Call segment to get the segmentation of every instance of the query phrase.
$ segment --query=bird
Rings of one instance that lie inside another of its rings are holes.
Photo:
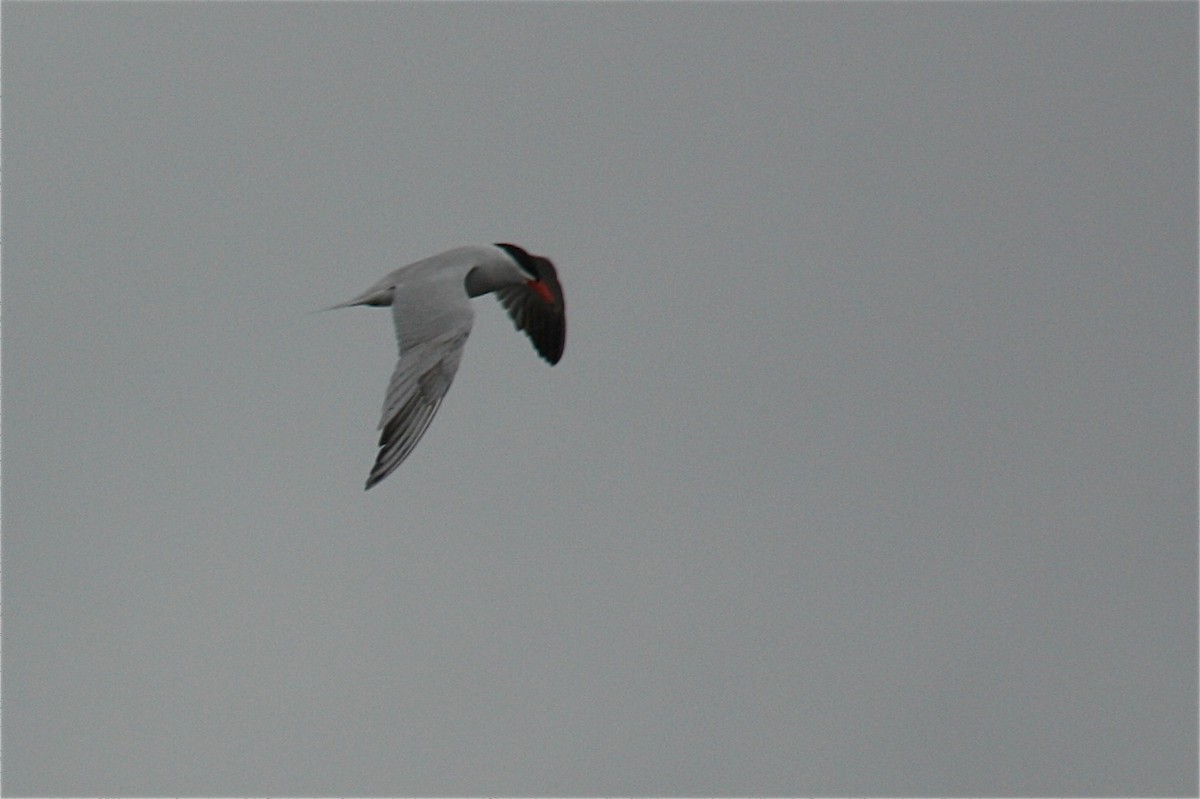
[[[528,336],[538,354],[552,366],[562,358],[566,335],[565,300],[554,264],[547,258],[532,254],[511,242],[488,245],[457,247],[396,269],[351,300],[331,306],[327,310],[358,306],[391,307],[400,355],[388,385],[379,426],[378,455],[364,487],[369,490],[394,471],[409,456],[426,431],[454,379],[474,319],[471,298],[494,292],[516,328]]]

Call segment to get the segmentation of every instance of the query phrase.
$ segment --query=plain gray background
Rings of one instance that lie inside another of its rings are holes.
[[[10,794],[1193,794],[1197,793],[1196,3],[882,4],[4,4],[4,790]],[[455,245],[510,240],[556,260],[568,297],[569,335],[563,363],[550,370],[486,296],[455,385],[415,455],[375,490],[362,492],[395,347],[387,311],[311,312],[354,295],[394,267]]]

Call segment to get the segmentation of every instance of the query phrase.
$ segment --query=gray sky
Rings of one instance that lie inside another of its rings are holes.
[[[1197,4],[4,4],[4,790],[9,794],[1196,794],[1197,790]],[[555,259],[567,294],[569,334],[562,364],[548,369],[491,298],[483,298],[457,381],[415,454],[381,486],[363,493],[395,347],[389,314],[376,308],[310,313],[358,293],[392,268],[455,245],[510,240]]]

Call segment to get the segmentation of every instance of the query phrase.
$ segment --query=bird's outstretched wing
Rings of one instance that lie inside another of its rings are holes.
[[[517,328],[528,335],[538,353],[551,364],[556,364],[562,357],[566,339],[565,301],[555,268],[550,260],[534,255],[530,261],[538,276],[536,280],[497,289],[496,294]]]
[[[381,431],[378,456],[366,484],[368,490],[396,469],[410,454],[425,432],[452,382],[460,363],[464,346],[471,328],[469,318],[466,324],[411,346],[403,350],[389,383],[379,427]]]

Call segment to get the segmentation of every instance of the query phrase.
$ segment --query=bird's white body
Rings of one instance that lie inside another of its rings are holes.
[[[425,431],[454,379],[475,316],[469,298],[495,291],[518,328],[527,332],[539,353],[552,365],[560,359],[565,341],[565,304],[552,262],[509,244],[455,248],[395,270],[358,296],[333,308],[361,305],[391,306],[400,354],[387,391],[380,423],[379,455],[366,485],[368,489],[388,475],[409,455]]]

